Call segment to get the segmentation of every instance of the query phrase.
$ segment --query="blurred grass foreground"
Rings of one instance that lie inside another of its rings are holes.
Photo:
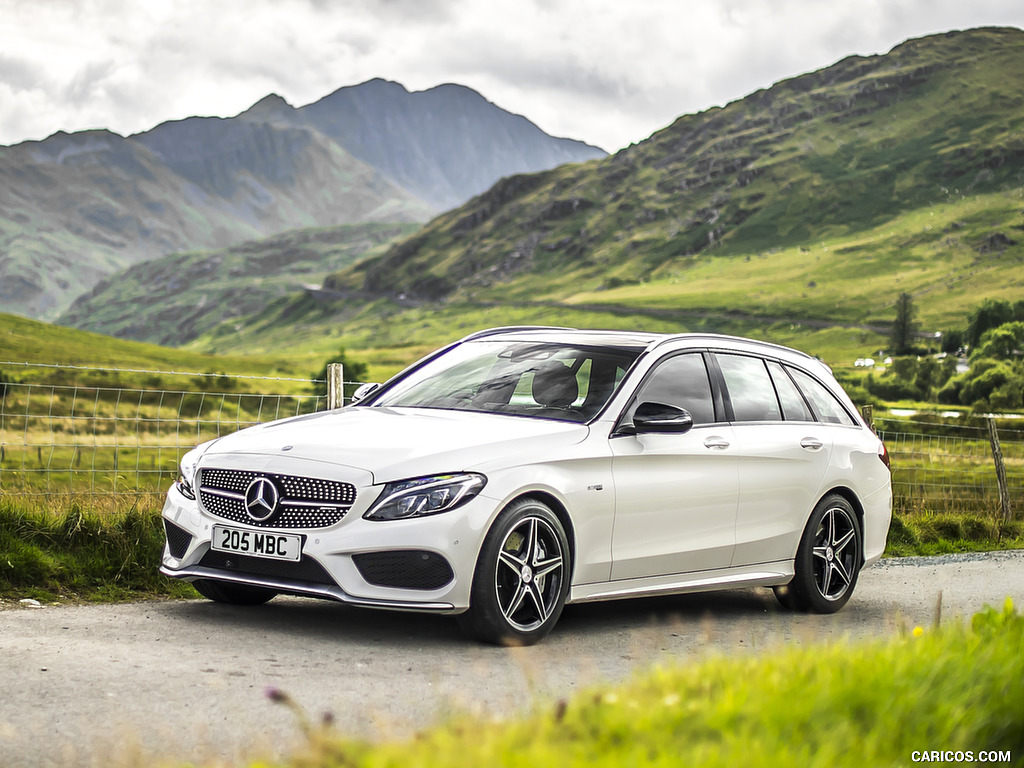
[[[788,646],[756,656],[710,658],[699,664],[656,668],[620,686],[597,689],[538,707],[526,718],[501,723],[474,717],[458,718],[403,743],[372,744],[347,740],[324,725],[310,724],[298,704],[278,689],[267,691],[270,699],[294,710],[307,737],[307,747],[280,765],[296,768],[534,767],[620,768],[624,766],[726,766],[824,768],[913,765],[949,753],[948,762],[1024,765],[1024,619],[1008,600],[1001,610],[987,607],[969,622],[954,622],[931,628],[908,627],[901,635],[870,643]],[[270,768],[271,763],[253,763],[251,768]]]

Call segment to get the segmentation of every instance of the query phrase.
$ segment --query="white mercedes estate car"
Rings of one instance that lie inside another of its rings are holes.
[[[200,445],[184,456],[163,510],[167,538],[161,572],[191,582],[203,596],[224,603],[261,604],[279,594],[331,599],[356,606],[454,614],[469,633],[485,642],[532,644],[551,632],[566,603],[744,587],[772,587],[784,607],[830,614],[849,600],[862,567],[881,558],[890,521],[892,497],[888,453],[824,364],[806,354],[769,343],[725,336],[517,327],[477,332],[430,355],[344,408],[262,424]]]

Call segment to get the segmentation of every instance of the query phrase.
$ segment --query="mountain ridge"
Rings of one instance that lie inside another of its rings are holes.
[[[297,109],[318,129],[335,138],[356,157],[382,170],[390,177],[442,211],[484,191],[505,173],[496,173],[490,170],[497,161],[488,142],[480,142],[479,136],[459,129],[460,124],[482,124],[489,136],[518,132],[521,141],[531,146],[531,160],[516,172],[532,172],[561,164],[607,155],[602,149],[574,140],[548,136],[524,116],[503,111],[502,121],[495,120],[497,106],[469,87],[447,82],[422,91],[411,92],[399,83],[377,77],[356,86],[345,86],[313,103]],[[455,123],[456,128],[440,130],[437,120],[442,115]],[[430,118],[424,126],[420,116],[425,114]],[[407,137],[404,144],[397,142],[398,137]],[[512,144],[505,139],[499,146]],[[448,168],[462,171],[454,174]],[[462,162],[452,162],[457,156]]]
[[[737,254],[756,253],[876,225],[899,212],[940,202],[956,194],[992,191],[1021,185],[1019,170],[1024,157],[1024,95],[1014,75],[1024,76],[1024,31],[988,28],[905,41],[886,55],[847,58],[830,67],[783,81],[727,105],[681,117],[648,139],[586,166],[565,166],[535,175],[507,178],[463,206],[439,215],[413,238],[326,281],[325,288],[356,290],[382,297],[401,295],[430,301],[471,296],[533,297],[542,283],[547,297],[584,287],[592,292],[615,280],[655,279],[687,271],[697,261]]]
[[[327,102],[314,113],[291,107],[281,96],[269,95],[234,117],[191,117],[166,122],[126,138],[106,129],[70,133],[58,131],[47,138],[0,148],[0,308],[42,318],[53,318],[106,275],[161,255],[200,248],[217,248],[299,227],[338,225],[367,221],[422,222],[438,211],[440,198],[431,202],[394,179],[396,167],[382,169],[360,159],[346,148],[345,119]],[[586,159],[601,153],[580,142],[570,143],[530,131],[493,131],[493,125],[519,125],[520,118],[493,105],[468,88],[461,95],[472,103],[465,111],[431,117],[416,104],[408,107],[405,131],[430,118],[439,133],[451,129],[467,143],[472,136],[493,162],[473,169],[474,174],[492,175],[488,182],[553,158],[537,148],[548,143],[577,152],[568,159]],[[456,165],[474,160],[448,151],[434,157],[422,147],[409,158],[424,167],[440,168],[448,182],[445,194],[470,196],[481,179],[463,179]],[[355,124],[363,131],[374,123],[372,98]],[[386,141],[401,143],[400,133],[390,132]]]
[[[647,139],[600,161],[505,177],[461,207],[445,212],[383,252],[325,278],[318,302],[312,295],[278,296],[260,312],[202,333],[192,348],[267,350],[287,344],[336,345],[430,349],[484,323],[584,325],[720,330],[803,344],[814,327],[816,353],[865,343],[858,356],[874,353],[900,293],[912,294],[922,321],[931,331],[954,326],[984,297],[1012,298],[1024,285],[1024,31],[988,28],[908,40],[884,55],[846,58],[829,67],[780,82],[721,107],[682,117]],[[93,297],[94,308],[115,297],[109,293]]]

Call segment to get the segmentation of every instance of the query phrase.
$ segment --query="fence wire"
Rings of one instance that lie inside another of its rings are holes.
[[[958,511],[964,509],[994,511],[1001,507],[992,447],[987,428],[970,426],[937,426],[931,422],[897,421],[888,420],[891,427],[879,430],[878,434],[890,452],[893,474],[893,490],[897,500],[897,508],[924,508],[939,511]],[[1024,505],[1024,431],[999,429],[999,435],[1011,504],[1018,518]]]
[[[23,496],[86,495],[162,493],[175,478],[180,457],[196,444],[263,422],[320,410],[327,399],[319,395],[210,392],[206,391],[84,386],[5,382],[0,400],[0,493]]]
[[[196,388],[168,389],[91,386],[69,383],[21,383],[0,380],[0,494],[25,496],[162,494],[176,476],[180,457],[196,444],[260,423],[325,409],[328,400],[324,395],[207,391],[200,387],[204,379],[195,377]],[[888,419],[879,433],[890,452],[897,509],[920,508],[939,510],[977,509],[996,510],[999,506],[999,494],[989,436],[985,427],[938,425],[928,422]],[[1012,507],[1018,518],[1024,509],[1024,431],[1002,429],[1000,437]],[[256,377],[218,377],[219,383],[236,378],[251,386]],[[345,382],[348,389],[359,383]]]

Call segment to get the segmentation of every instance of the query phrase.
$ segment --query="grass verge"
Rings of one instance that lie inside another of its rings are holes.
[[[306,748],[279,765],[295,768],[476,766],[586,766],[590,768],[630,766],[790,766],[830,768],[909,765],[920,761],[920,752],[951,751],[953,762],[991,761],[1021,765],[1024,750],[1024,621],[1008,599],[1001,612],[988,606],[968,624],[959,622],[927,630],[917,626],[899,636],[861,645],[844,642],[809,647],[786,646],[773,653],[741,658],[714,657],[695,665],[656,668],[620,686],[600,688],[538,708],[528,717],[500,723],[469,716],[455,719],[403,743],[370,744],[346,739],[326,727],[310,724],[297,704],[280,691],[268,691],[270,698],[294,709],[308,738]]]
[[[142,598],[196,596],[190,586],[164,578],[157,571],[164,540],[164,533],[158,510],[131,505],[76,500],[61,506],[9,499],[0,499],[0,600],[31,598],[46,602],[71,600],[112,601]]]
[[[997,514],[971,510],[937,512],[924,508],[906,509],[905,499],[897,497],[896,506],[889,530],[885,552],[886,556],[936,555],[964,552],[976,552],[1012,549],[1024,549],[1024,520],[1003,521]]]

